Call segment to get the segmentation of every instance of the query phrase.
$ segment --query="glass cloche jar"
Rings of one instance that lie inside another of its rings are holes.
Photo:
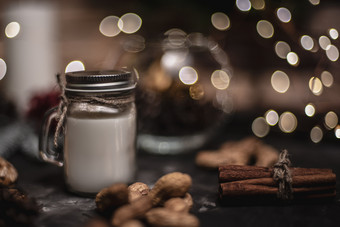
[[[199,33],[187,34],[179,29],[171,29],[164,34],[164,38],[160,41],[155,43],[146,43],[142,51],[138,51],[134,66],[139,75],[139,85],[136,92],[136,101],[138,117],[138,144],[140,148],[151,153],[164,154],[178,154],[188,152],[197,149],[206,143],[216,130],[218,126],[225,122],[226,117],[230,115],[233,107],[232,99],[229,93],[229,88],[232,83],[232,72],[227,55],[216,42]]]

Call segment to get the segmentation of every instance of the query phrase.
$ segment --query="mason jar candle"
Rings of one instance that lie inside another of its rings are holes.
[[[135,170],[136,113],[134,101],[134,90],[136,85],[136,81],[130,73],[125,71],[81,71],[79,72],[70,72],[65,75],[66,84],[61,86],[62,88],[61,102],[59,108],[55,108],[47,113],[44,122],[42,129],[42,135],[40,141],[40,155],[44,160],[64,167],[66,185],[71,191],[86,194],[93,194],[114,183],[121,182],[127,183],[133,181]],[[53,118],[58,121],[55,138],[55,143],[59,133],[63,125],[64,143],[62,155],[52,150],[48,144],[48,132]]]

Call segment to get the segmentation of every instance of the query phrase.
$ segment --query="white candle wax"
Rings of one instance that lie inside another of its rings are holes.
[[[134,107],[129,113],[121,114],[117,116],[108,118],[83,118],[67,117],[65,136],[64,161],[66,182],[70,189],[74,191],[86,193],[95,193],[103,188],[115,183],[120,182],[127,183],[133,180],[135,168],[135,133],[136,129],[135,112]]]

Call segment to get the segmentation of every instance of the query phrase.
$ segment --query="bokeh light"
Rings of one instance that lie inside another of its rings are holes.
[[[333,61],[337,61],[339,57],[339,52],[338,48],[334,45],[328,45],[328,48],[326,50],[326,54],[329,60]]]
[[[338,126],[334,129],[334,131],[336,138],[340,139],[340,125],[336,125]]]
[[[179,72],[179,77],[182,82],[187,85],[191,85],[197,82],[198,78],[198,75],[196,71],[193,67],[187,66],[185,66],[181,68]]]
[[[306,105],[305,108],[305,114],[310,117],[314,116],[315,112],[315,106],[311,103],[310,103]]]
[[[104,36],[111,37],[117,36],[121,31],[118,25],[119,18],[115,16],[106,16],[101,22],[99,26],[99,30]]]
[[[320,0],[309,0],[309,2],[313,5],[318,5],[320,2]]]
[[[284,93],[288,90],[290,85],[290,81],[288,75],[282,71],[278,70],[274,72],[271,77],[271,84],[274,90],[280,93]]]
[[[291,14],[289,10],[286,8],[282,7],[278,9],[277,10],[277,15],[278,19],[282,22],[287,23],[291,20]]]
[[[275,51],[278,56],[279,57],[283,59],[286,59],[287,55],[291,50],[291,49],[288,43],[287,43],[283,41],[278,41],[275,45]]]
[[[266,136],[269,132],[270,128],[266,121],[263,117],[259,117],[255,119],[252,124],[252,130],[254,134],[258,137],[262,137]]]
[[[164,53],[161,59],[161,63],[163,67],[167,70],[172,71],[177,71],[182,67],[183,67],[185,63],[188,64],[186,61],[187,61],[188,53],[185,51],[175,51],[169,50]]]
[[[311,79],[309,81],[309,87],[313,94],[318,96],[322,94],[323,88],[323,87],[322,83],[320,79],[316,77],[311,77]]]
[[[257,10],[261,10],[265,9],[265,1],[263,0],[252,0],[250,1],[253,8]]]
[[[195,100],[199,100],[203,98],[205,93],[203,88],[202,86],[198,84],[191,85],[189,89],[190,97]]]
[[[212,73],[211,77],[211,81],[214,87],[220,90],[224,90],[224,89],[228,88],[230,81],[230,76],[225,71],[221,70],[216,70]]]
[[[135,53],[142,51],[145,47],[145,41],[144,37],[143,37],[139,35],[131,35],[127,37],[126,37],[124,42],[123,43],[123,49],[128,52]]]
[[[6,26],[5,31],[5,35],[9,38],[13,38],[17,36],[19,34],[20,30],[20,24],[17,22],[11,22]]]
[[[274,29],[272,25],[269,21],[265,20],[261,20],[257,22],[256,28],[258,33],[261,37],[266,38],[270,38],[272,37],[274,33]]]
[[[332,129],[336,127],[338,124],[338,117],[336,113],[332,111],[329,111],[325,116],[325,124],[328,129]]]
[[[219,108],[223,110],[223,112],[227,113],[231,113],[233,111],[234,107],[234,103],[232,97],[226,94],[226,92],[221,90],[217,90],[216,93],[216,101],[219,106]]]
[[[137,14],[133,13],[128,13],[126,14],[125,14],[119,19],[118,24],[119,29],[125,33],[130,34],[137,32],[140,28],[142,24],[142,20]]]
[[[220,12],[215,12],[217,13],[212,14],[211,18],[211,22],[214,27],[219,30],[223,31],[227,30],[230,26],[230,21],[228,16],[224,13]]]
[[[338,31],[334,28],[333,28],[329,29],[328,33],[329,31],[329,35],[332,39],[336,40],[337,39],[339,35]]]
[[[313,127],[310,133],[310,137],[311,139],[314,143],[318,143],[322,140],[323,136],[323,132],[319,126],[314,126],[316,127]]]
[[[251,2],[248,0],[236,0],[236,5],[238,9],[245,12],[245,11],[249,11],[251,8]]]
[[[187,36],[187,35],[183,30],[176,28],[172,28],[165,32],[164,35],[166,35],[170,45],[174,47],[181,47],[185,44]]]
[[[311,37],[307,35],[303,35],[302,37],[301,35],[300,42],[302,47],[306,50],[312,50],[314,46],[314,42],[312,38]]]
[[[73,60],[75,61],[72,61],[67,65],[65,69],[65,73],[70,72],[79,71],[83,71],[85,70],[85,66],[84,66],[83,62],[82,62],[78,60]]]
[[[268,125],[273,126],[277,124],[279,119],[278,113],[274,110],[268,110],[265,114],[265,118]]]
[[[296,129],[297,125],[297,119],[294,114],[288,111],[283,113],[280,116],[279,123],[279,127],[282,131],[286,133],[290,133],[294,131]]]
[[[324,86],[327,87],[331,87],[333,85],[333,81],[334,81],[333,77],[331,73],[327,71],[323,71],[321,74],[321,80]]]
[[[0,58],[0,80],[2,80],[6,74],[7,70],[7,66],[5,61],[4,60]]]
[[[294,52],[289,52],[287,55],[287,61],[290,65],[297,66],[299,62],[299,58],[297,54]]]
[[[322,49],[326,50],[330,47],[329,46],[331,43],[329,38],[325,36],[320,36],[319,39],[319,44]]]

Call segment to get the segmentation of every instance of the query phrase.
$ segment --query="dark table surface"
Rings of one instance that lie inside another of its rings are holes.
[[[194,163],[195,152],[186,155],[168,156],[160,156],[148,154],[139,151],[137,157],[138,172],[135,179],[152,186],[158,178],[164,174],[175,171],[180,171],[190,174],[193,179],[193,185],[190,191],[194,200],[194,206],[191,212],[198,216],[202,227],[215,226],[320,226],[340,226],[340,210],[339,177],[337,181],[337,196],[335,200],[327,203],[283,205],[255,205],[221,206],[218,201],[218,185],[217,172],[200,169]],[[24,156],[18,154],[9,159],[18,170],[20,178],[18,183],[31,196],[35,197],[43,209],[36,222],[37,227],[49,226],[47,227],[61,226],[68,227],[81,226],[91,218],[96,216],[94,199],[77,196],[66,191],[63,181],[63,172],[62,168],[30,160]],[[338,142],[316,144],[290,136],[275,136],[266,137],[266,142],[279,149],[284,148],[288,149],[294,166],[322,168],[331,168],[340,177],[340,147]],[[219,139],[207,145],[207,148],[213,148],[226,139],[219,136]]]

